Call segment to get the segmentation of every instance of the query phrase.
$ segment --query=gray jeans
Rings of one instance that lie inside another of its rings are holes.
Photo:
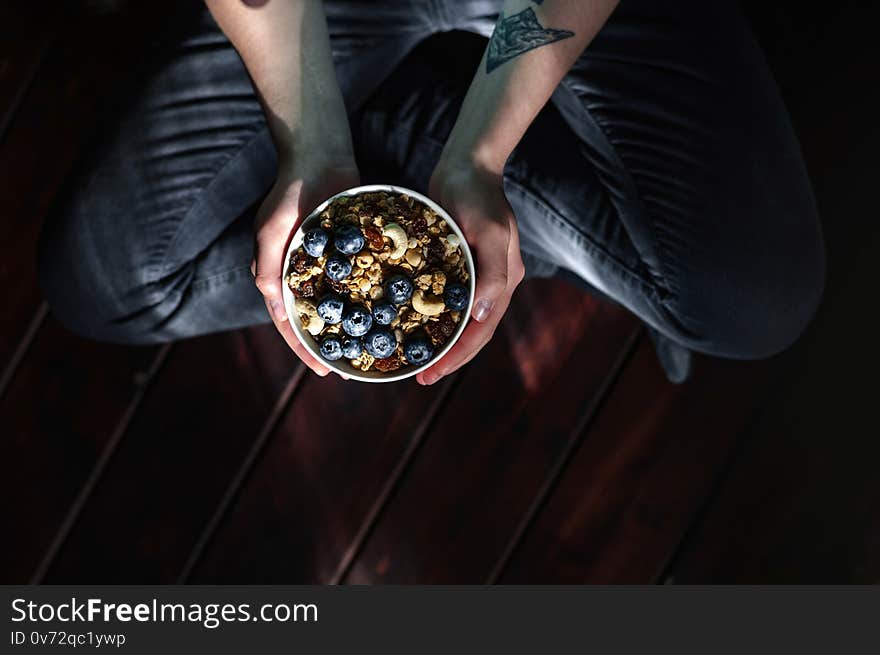
[[[720,0],[625,0],[567,75],[510,158],[504,176],[505,190],[517,217],[528,275],[550,275],[563,268],[623,305],[655,329],[690,349],[727,357],[759,358],[782,350],[799,335],[819,304],[824,278],[824,250],[813,197],[792,127],[765,62],[736,7]],[[200,11],[150,56],[156,61],[138,80],[137,92],[81,168],[43,237],[40,267],[44,292],[57,317],[75,331],[95,339],[134,343],[153,343],[269,321],[250,275],[253,211],[274,181],[277,158],[250,81],[236,52],[205,11]],[[423,192],[501,6],[497,0],[329,0],[325,2],[338,78],[345,98],[363,181],[395,182]]]

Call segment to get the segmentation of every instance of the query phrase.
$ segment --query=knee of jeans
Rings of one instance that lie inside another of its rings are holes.
[[[738,359],[761,359],[773,356],[787,349],[803,334],[817,310],[823,294],[825,281],[825,253],[821,249],[811,256],[805,252],[796,266],[767,266],[762,270],[729,271],[719,279],[695,275],[678,295],[666,302],[674,338],[693,350],[713,355]]]
[[[74,212],[58,216],[44,229],[40,239],[37,257],[39,286],[52,314],[63,326],[80,336],[94,340],[136,345],[154,343],[158,340],[150,331],[144,329],[144,314],[150,312],[150,304],[144,301],[148,284],[143,271],[133,266],[125,270],[108,270],[106,260],[100,256],[102,245],[93,238],[89,217]],[[133,247],[120,238],[116,247],[122,249]],[[164,290],[153,288],[153,295]]]

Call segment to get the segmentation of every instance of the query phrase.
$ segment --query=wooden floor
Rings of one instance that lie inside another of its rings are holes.
[[[695,377],[683,387],[668,384],[658,369],[650,342],[634,317],[559,280],[530,281],[521,287],[494,340],[472,364],[433,389],[410,383],[368,386],[306,373],[271,327],[259,327],[144,349],[92,343],[68,334],[49,314],[37,288],[34,254],[40,229],[63,183],[101,125],[95,104],[118,86],[132,49],[114,17],[87,17],[15,2],[0,7],[0,281],[5,295],[0,320],[0,490],[0,583],[479,583],[880,582],[880,446],[872,412],[877,383],[863,384],[857,370],[877,370],[878,341],[869,326],[876,307],[866,307],[880,244],[874,197],[880,136],[874,126],[880,102],[855,96],[873,79],[878,47],[866,9],[844,4],[832,15],[812,15],[790,2],[769,10],[754,1],[746,6],[773,64],[803,143],[826,225],[831,268],[825,305],[799,345],[774,360],[749,364],[699,358]],[[536,307],[553,320],[552,330],[536,321]]]

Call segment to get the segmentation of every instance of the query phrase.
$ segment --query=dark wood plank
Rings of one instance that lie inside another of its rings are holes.
[[[700,359],[693,379],[683,386],[670,385],[659,370],[650,340],[646,338],[626,369],[545,506],[529,530],[500,577],[500,583],[655,583],[678,547],[696,512],[703,506],[736,441],[763,395],[763,365]]]
[[[425,388],[412,381],[393,384],[348,383],[329,375],[326,379],[311,377],[294,399],[236,505],[194,574],[194,583],[326,583],[332,580],[341,562],[389,477],[414,441],[420,440],[424,423],[436,411],[435,404],[443,395],[443,387]]]
[[[746,437],[718,493],[672,567],[668,581],[681,584],[877,584],[880,580],[880,481],[877,474],[880,444],[876,436],[876,384],[873,364],[861,370],[858,363],[880,362],[880,347],[874,327],[880,319],[877,309],[864,307],[864,298],[871,293],[873,264],[880,251],[880,234],[869,248],[874,255],[863,259],[862,272],[849,278],[849,291],[843,292],[819,319],[809,338],[791,353],[787,382],[779,386],[772,403]]]
[[[772,4],[749,1],[746,6],[780,83],[796,125],[814,185],[826,240],[829,265],[825,299],[811,330],[787,356],[786,380],[743,444],[718,495],[688,539],[672,569],[670,581],[685,583],[877,583],[880,579],[880,479],[877,475],[880,442],[876,438],[876,362],[880,361],[880,347],[874,326],[880,322],[880,307],[869,299],[875,296],[876,263],[880,253],[880,229],[875,219],[876,152],[880,146],[880,132],[871,128],[880,109],[880,98],[873,87],[864,89],[861,81],[872,77],[880,46],[872,32],[880,17],[880,4],[843,2],[823,10],[790,1]],[[855,91],[857,102],[840,103],[838,99]]]
[[[200,535],[254,443],[275,402],[300,364],[271,325],[234,332],[207,336],[177,344],[117,450],[114,460],[95,490],[46,577],[46,582],[173,582],[178,577]]]
[[[36,245],[41,226],[51,204],[69,171],[77,149],[79,131],[93,108],[91,99],[85,95],[73,79],[74,73],[57,53],[42,67],[39,79],[33,85],[0,148],[0,195],[2,199],[0,227],[0,284],[5,289],[4,310],[0,315],[0,362],[5,363],[16,348],[40,302],[36,281]]]
[[[78,492],[101,457],[142,386],[157,353],[157,348],[134,348],[92,343],[74,337],[49,319],[38,333],[27,359],[0,403],[0,419],[3,425],[0,440],[0,520],[13,538],[0,540],[0,579],[5,583],[25,583],[31,578],[58,531]]]
[[[599,388],[637,324],[629,313],[593,298],[560,281],[533,281],[521,287],[496,336],[465,376],[450,403],[433,428],[415,462],[386,509],[345,581],[352,583],[484,583],[551,469],[572,437],[572,428]]]
[[[56,30],[58,14],[61,8],[58,4],[40,5],[22,0],[9,0],[0,5],[0,143],[28,88],[49,43]]]

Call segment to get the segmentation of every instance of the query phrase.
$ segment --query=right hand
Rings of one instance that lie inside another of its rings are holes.
[[[279,332],[297,356],[313,371],[324,377],[330,370],[317,359],[298,341],[288,320],[282,297],[284,261],[291,237],[303,219],[321,202],[338,192],[359,185],[359,174],[353,158],[344,157],[325,161],[310,160],[289,165],[281,164],[276,182],[256,215],[254,258],[250,267],[257,286],[264,298],[268,312]]]

